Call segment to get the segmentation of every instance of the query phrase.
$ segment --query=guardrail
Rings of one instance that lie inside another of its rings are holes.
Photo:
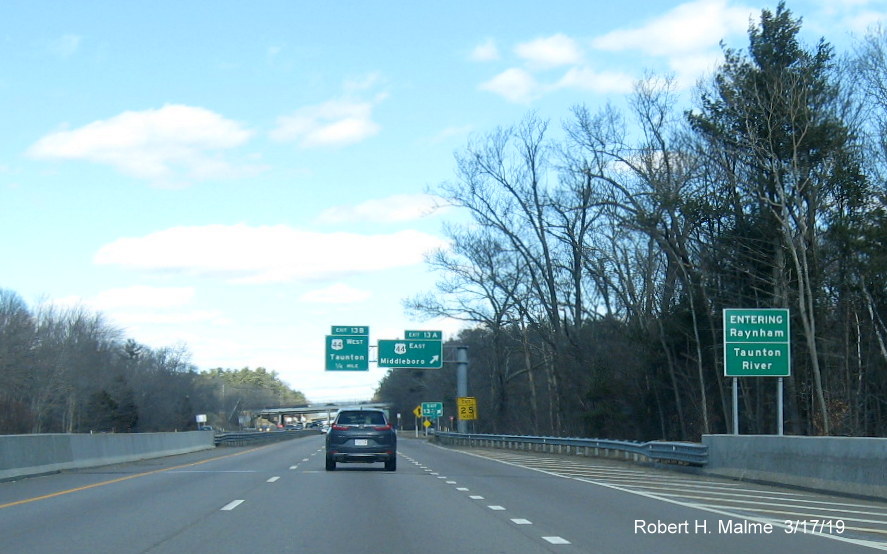
[[[434,440],[447,444],[476,447],[487,447],[590,456],[617,457],[638,461],[648,460],[653,462],[687,464],[697,466],[704,466],[708,460],[708,446],[697,443],[656,441],[644,442],[598,439],[504,435],[468,434],[445,432],[439,432],[434,435]]]
[[[297,431],[275,431],[263,432],[259,431],[245,432],[236,432],[216,433],[214,437],[214,442],[215,446],[245,446],[265,442],[273,442],[292,439],[309,435],[316,435],[319,431],[308,431],[301,430]]]

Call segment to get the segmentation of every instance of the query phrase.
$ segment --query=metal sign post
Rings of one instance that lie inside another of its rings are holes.
[[[733,413],[733,434],[738,436],[739,432],[739,426],[738,403],[738,378],[734,377],[732,380],[732,391]]]
[[[468,360],[467,347],[461,346],[456,350],[457,374],[457,398],[468,397]],[[468,433],[468,426],[467,421],[460,419],[457,423],[458,432],[464,434]]]
[[[778,434],[781,437],[784,433],[784,416],[783,412],[784,384],[784,378],[779,376],[778,380],[777,395],[778,393],[777,406]]]

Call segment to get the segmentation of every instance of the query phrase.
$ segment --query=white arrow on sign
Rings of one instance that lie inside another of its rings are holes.
[[[432,365],[436,363],[440,358],[438,355],[434,355],[430,360],[428,365]]]

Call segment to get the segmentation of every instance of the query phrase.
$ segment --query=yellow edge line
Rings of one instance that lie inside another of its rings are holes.
[[[25,499],[4,504],[0,504],[0,509],[6,508],[52,498],[64,495],[119,482],[173,470],[196,466],[206,463],[241,455],[264,448],[271,445],[264,445],[243,451],[199,461],[141,473],[126,476],[110,480],[61,491],[41,496]]]

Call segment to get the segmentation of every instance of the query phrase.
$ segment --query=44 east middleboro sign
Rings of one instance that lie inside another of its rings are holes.
[[[442,355],[442,342],[441,338],[431,339],[409,339],[378,340],[378,367],[395,368],[439,369],[443,366]],[[407,331],[406,336],[410,336],[418,332]],[[440,332],[435,332],[436,336],[440,338]]]
[[[791,367],[789,315],[789,309],[723,309],[724,353],[725,377],[790,377]]]
[[[369,371],[369,328],[365,326],[332,326],[330,335],[326,335],[325,367],[327,371]]]

